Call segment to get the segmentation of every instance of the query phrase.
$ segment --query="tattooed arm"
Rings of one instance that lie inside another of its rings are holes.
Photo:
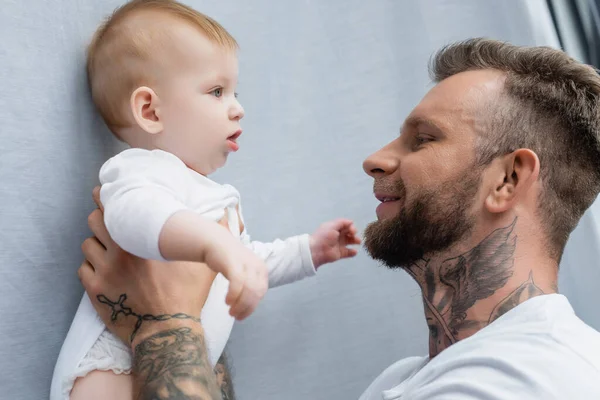
[[[221,356],[214,369],[214,378],[211,374],[210,367],[206,354],[203,335],[200,328],[183,326],[160,331],[144,339],[134,346],[133,374],[135,378],[134,391],[139,399],[214,399],[231,400],[235,399],[229,370],[225,353]]]
[[[223,353],[217,363],[214,370],[216,375],[217,384],[220,389],[223,400],[235,400],[234,394],[233,387],[230,374],[230,369],[228,366],[228,362],[225,353]]]
[[[208,360],[202,327],[198,319],[207,297],[214,275],[206,265],[184,262],[165,263],[141,259],[123,251],[111,239],[104,224],[101,211],[96,209],[87,220],[95,237],[86,239],[82,247],[86,259],[78,270],[79,277],[96,311],[109,330],[126,343],[130,344],[133,351],[133,369],[135,400],[157,399],[178,399],[211,400],[222,399],[215,374]]]
[[[168,327],[146,337],[133,346],[133,354],[134,398],[141,400],[156,400],[178,399],[211,400],[222,399],[215,375],[211,369],[207,356],[202,329],[198,326],[181,324]]]

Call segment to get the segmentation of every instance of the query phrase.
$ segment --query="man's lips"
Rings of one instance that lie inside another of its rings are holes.
[[[242,133],[241,129],[235,132],[227,138],[227,142],[229,147],[231,151],[235,152],[235,151],[239,150],[239,145],[237,142],[237,140]]]
[[[390,217],[392,213],[398,213],[398,203],[401,199],[400,197],[392,194],[379,193],[375,193],[375,197],[381,202],[376,209],[376,213],[379,219],[386,217]]]
[[[392,194],[378,193],[376,193],[374,194],[377,199],[378,200],[383,203],[391,202],[400,200],[400,197]]]

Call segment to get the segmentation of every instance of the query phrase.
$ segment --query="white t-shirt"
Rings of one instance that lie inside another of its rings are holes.
[[[587,325],[576,316],[566,297],[557,293],[532,298],[514,308],[474,335],[458,342],[443,351],[432,360],[427,357],[412,357],[401,360],[386,369],[361,396],[359,400],[391,400],[395,399],[428,400],[583,400],[600,399],[600,333]]]

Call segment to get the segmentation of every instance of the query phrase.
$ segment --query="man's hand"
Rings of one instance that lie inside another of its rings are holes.
[[[330,263],[345,258],[354,257],[357,253],[357,249],[347,247],[351,245],[357,245],[361,243],[361,239],[357,236],[357,230],[351,220],[345,219],[337,219],[323,224],[310,236],[310,248],[314,266],[317,268],[326,263]]]
[[[94,192],[94,199],[100,208],[93,211],[88,218],[88,225],[95,236],[85,240],[82,249],[86,259],[78,270],[78,274],[96,310],[108,328],[126,343],[131,344],[132,336],[144,336],[154,331],[153,325],[156,325],[151,316],[156,316],[165,321],[170,320],[165,315],[177,315],[179,320],[193,325],[194,319],[198,319],[216,274],[203,264],[186,262],[174,262],[166,263],[138,258],[120,249],[110,237],[103,221],[103,213],[99,199],[99,187]]]
[[[101,209],[97,209],[89,216],[88,223],[95,236],[86,240],[82,246],[86,259],[77,272],[96,310],[110,331],[133,347],[133,370],[135,398],[167,398],[221,399],[214,374],[208,361],[202,328],[198,319],[215,275],[206,265],[183,262],[164,263],[137,258],[121,250],[110,238],[103,221]],[[99,206],[97,187],[94,191],[94,199]]]

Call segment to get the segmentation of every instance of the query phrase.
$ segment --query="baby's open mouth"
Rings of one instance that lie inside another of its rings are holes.
[[[237,138],[242,134],[242,130],[238,130],[227,138],[227,141],[230,149],[235,152],[235,151],[239,150],[239,145],[237,142]]]

